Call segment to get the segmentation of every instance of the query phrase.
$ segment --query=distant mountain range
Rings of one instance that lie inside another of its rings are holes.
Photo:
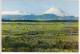
[[[3,21],[8,20],[44,20],[42,21],[47,20],[78,20],[78,17],[72,16],[58,16],[54,14],[44,14],[42,15],[3,15],[2,18]]]
[[[32,20],[36,21],[34,20],[39,21],[51,21],[56,20],[54,21],[59,20],[78,20],[78,17],[66,15],[65,11],[64,11],[61,9],[53,7],[52,7],[48,9],[43,12],[44,13],[40,15],[36,15],[32,14],[28,15],[27,14],[26,12],[18,11],[6,11],[2,12],[3,16],[2,15],[2,20],[4,21],[8,20],[7,21],[13,20],[12,21],[16,20],[14,21],[28,21]]]

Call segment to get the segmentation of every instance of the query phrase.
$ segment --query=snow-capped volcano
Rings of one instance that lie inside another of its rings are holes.
[[[63,13],[62,12],[60,9],[56,8],[52,8],[54,7],[48,9],[43,13],[46,14],[54,14],[58,16],[63,16],[65,14]]]

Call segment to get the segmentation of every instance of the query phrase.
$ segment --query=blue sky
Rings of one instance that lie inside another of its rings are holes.
[[[71,15],[78,16],[78,0],[4,0],[1,2],[3,2],[2,6],[2,10],[5,11],[10,11],[21,10],[19,11],[30,13],[39,14],[45,11],[50,8],[54,7],[59,8],[66,12],[67,14]]]

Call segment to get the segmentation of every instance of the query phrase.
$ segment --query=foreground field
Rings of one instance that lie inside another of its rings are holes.
[[[78,50],[78,23],[76,22],[3,22],[2,25],[2,51],[13,52],[77,52]]]

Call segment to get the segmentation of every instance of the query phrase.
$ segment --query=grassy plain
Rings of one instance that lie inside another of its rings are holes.
[[[5,51],[8,52],[16,52],[14,51],[19,52],[78,52],[78,22],[3,22],[2,25],[2,51],[5,52]]]

